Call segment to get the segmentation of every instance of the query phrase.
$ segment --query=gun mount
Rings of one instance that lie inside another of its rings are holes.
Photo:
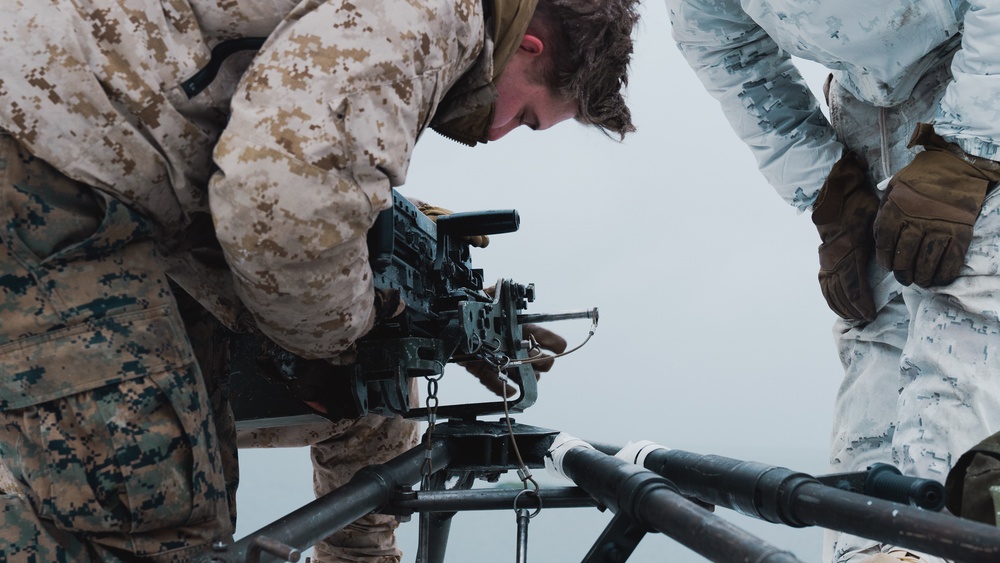
[[[431,439],[386,463],[362,469],[347,484],[229,545],[224,545],[198,563],[226,563],[293,560],[301,551],[371,511],[406,516],[419,512],[421,532],[416,560],[420,563],[444,563],[451,520],[457,512],[476,510],[516,510],[592,507],[611,510],[614,516],[581,561],[585,563],[621,563],[627,561],[643,537],[654,532],[668,536],[710,561],[725,563],[756,561],[772,563],[802,563],[796,556],[749,533],[712,512],[715,507],[728,508],[748,516],[793,527],[816,526],[847,532],[954,560],[972,563],[991,563],[1000,558],[1000,528],[919,507],[926,480],[897,475],[892,488],[904,488],[918,495],[894,502],[840,485],[824,484],[824,478],[762,463],[668,449],[648,442],[630,443],[623,448],[586,442],[555,430],[513,424],[508,432],[498,422],[449,422],[440,425]],[[576,486],[529,489],[474,489],[471,481],[504,471],[548,467],[571,481]],[[527,561],[527,518],[518,513],[516,562]],[[446,490],[444,481],[456,478],[459,485]],[[425,471],[429,460],[435,471],[428,481]],[[521,459],[514,459],[515,441],[519,442]],[[865,481],[871,474],[848,477]],[[426,482],[418,490],[411,488],[419,481]]]

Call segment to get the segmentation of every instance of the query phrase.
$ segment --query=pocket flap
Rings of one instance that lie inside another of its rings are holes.
[[[146,311],[127,313],[55,331],[10,343],[0,348],[0,410],[17,409],[159,371],[168,366],[188,364],[195,361],[184,334],[170,317],[171,307],[164,306]]]

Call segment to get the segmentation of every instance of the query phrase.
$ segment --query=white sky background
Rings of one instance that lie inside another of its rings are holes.
[[[815,474],[826,473],[826,453],[833,398],[842,374],[830,332],[835,315],[827,309],[816,282],[818,238],[809,218],[784,203],[758,172],[748,149],[739,141],[674,45],[663,0],[646,0],[630,81],[629,102],[638,131],[620,143],[571,121],[541,133],[522,128],[498,142],[470,149],[429,131],[416,147],[403,193],[457,211],[516,208],[521,216],[519,232],[494,236],[488,249],[473,249],[474,266],[483,268],[488,283],[502,277],[536,285],[537,299],[526,312],[555,312],[600,307],[600,325],[589,345],[562,360],[541,380],[538,403],[516,417],[517,422],[569,432],[577,437],[609,443],[650,440],[673,448],[763,462]],[[311,500],[311,475],[307,450],[241,451],[240,536]],[[531,521],[529,556],[534,561],[579,561],[611,516],[586,509],[550,510]],[[458,514],[453,527],[447,561],[515,561],[515,526],[512,512]],[[764,524],[719,508],[717,512],[776,546],[792,550],[804,561],[820,561],[821,531]],[[629,562],[704,562],[703,558],[666,537],[648,535]],[[441,383],[442,403],[491,399],[459,368],[450,368]],[[586,337],[589,321],[550,323],[573,346]],[[414,560],[417,518],[399,531],[406,562]],[[803,70],[816,91],[826,73],[812,65]]]

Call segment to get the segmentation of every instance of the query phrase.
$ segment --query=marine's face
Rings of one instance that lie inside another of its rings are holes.
[[[494,119],[488,135],[488,141],[498,140],[517,127],[524,125],[534,130],[545,130],[563,121],[574,118],[579,112],[576,100],[567,100],[557,95],[554,90],[537,78],[540,74],[535,65],[541,64],[541,42],[529,35],[522,41],[521,46],[508,63],[497,81],[498,98],[495,103]]]

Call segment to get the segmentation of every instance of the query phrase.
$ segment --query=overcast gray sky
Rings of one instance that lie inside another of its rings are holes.
[[[572,122],[545,132],[516,131],[498,142],[471,150],[430,132],[418,143],[402,193],[457,211],[516,208],[522,220],[519,232],[494,236],[488,249],[474,249],[474,264],[484,269],[487,281],[503,277],[536,284],[537,298],[527,312],[554,312],[599,306],[601,323],[589,345],[560,361],[541,379],[539,402],[517,417],[518,422],[565,431],[581,438],[614,443],[648,439],[675,448],[780,465],[813,474],[824,474],[832,401],[842,373],[830,333],[834,317],[824,303],[816,281],[818,238],[809,218],[784,203],[757,172],[755,163],[674,46],[663,0],[645,1],[628,97],[638,131],[620,143]],[[307,451],[241,451],[240,536],[312,499]],[[529,556],[536,561],[580,561],[610,515],[576,509],[545,511],[532,522]],[[512,514],[460,514],[456,519],[447,561],[514,561],[515,531]],[[821,532],[816,529],[794,530],[719,512],[776,545],[795,551],[803,561],[820,561]],[[630,562],[697,562],[705,559],[661,536],[648,536]],[[488,398],[456,367],[441,382],[442,401]],[[585,338],[590,323],[573,321],[549,324],[573,345]],[[413,561],[416,520],[400,530],[406,561]],[[817,87],[826,73],[806,66],[807,80]]]

